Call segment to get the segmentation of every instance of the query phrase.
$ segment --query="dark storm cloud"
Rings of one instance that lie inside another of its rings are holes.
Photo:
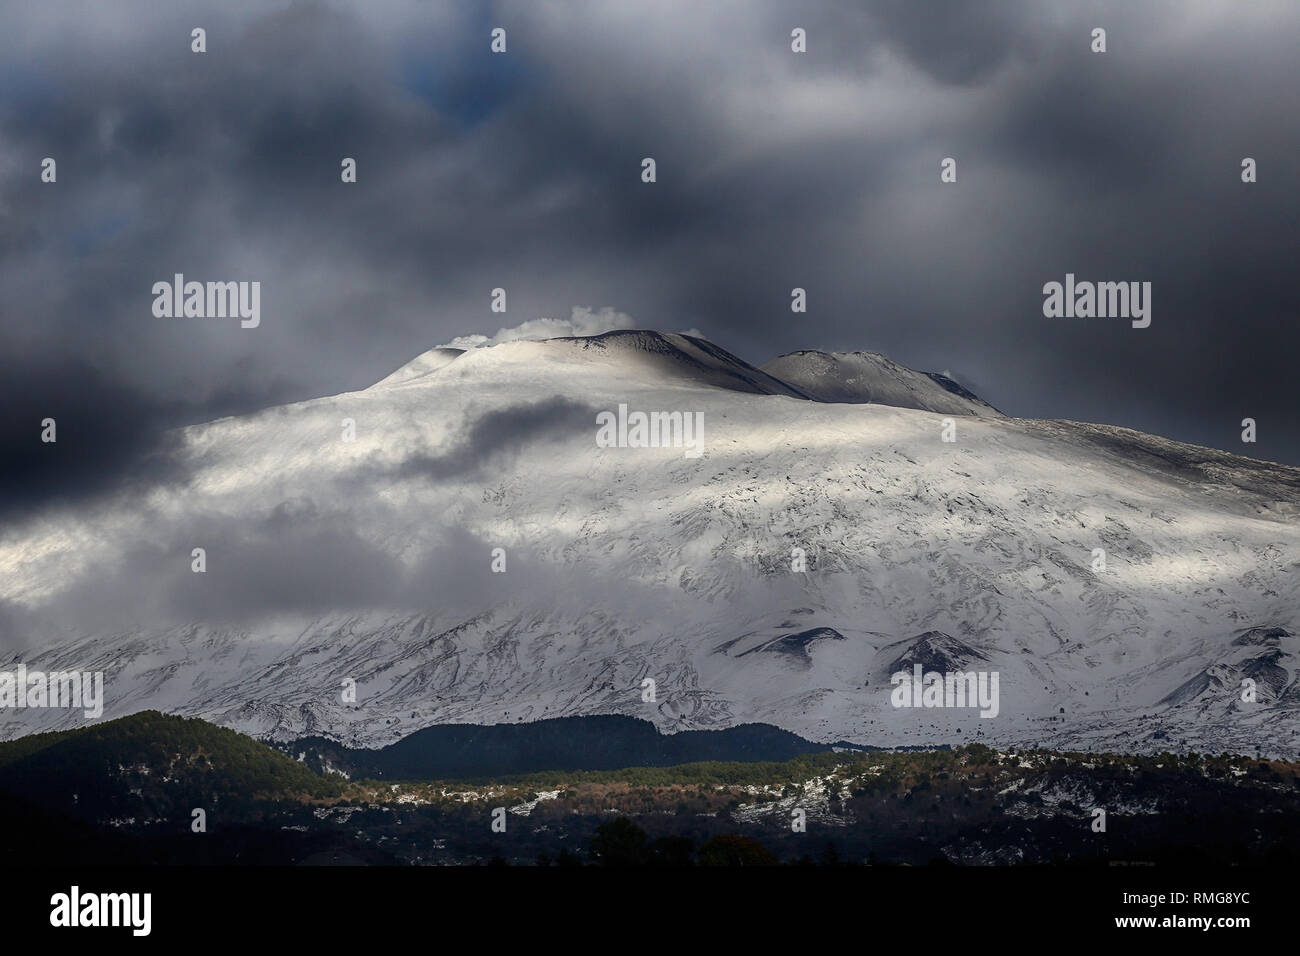
[[[6,410],[4,512],[167,477],[168,426],[368,385],[433,344],[585,305],[611,305],[650,329],[693,327],[756,364],[795,348],[874,349],[915,367],[945,371],[1009,414],[1113,422],[1280,461],[1300,462],[1300,428],[1293,393],[1299,298],[1291,278],[1300,200],[1300,124],[1290,100],[1299,80],[1300,7],[1290,3],[830,3],[427,3],[381,0],[364,8],[332,3],[29,5],[8,12],[0,49],[0,399]],[[1082,278],[1152,280],[1155,291],[1151,329],[1100,320],[1045,320],[1040,287],[1070,270]],[[150,285],[179,272],[199,280],[261,280],[263,323],[252,331],[225,320],[153,318]],[[57,461],[32,444],[46,407],[63,401]],[[430,469],[474,469],[479,452],[467,445]],[[809,315],[790,315],[791,287],[808,289]],[[1260,421],[1259,445],[1237,441],[1244,416]],[[488,312],[490,289],[509,290],[509,315]],[[1241,157],[1259,160],[1260,183],[1239,182]],[[488,52],[491,27],[508,29],[509,53]],[[938,183],[942,157],[958,159],[958,183]],[[1108,29],[1109,53],[1088,51],[1093,26]],[[339,183],[342,157],[358,159],[359,182]],[[640,183],[641,157],[657,158],[659,182]],[[790,53],[792,27],[808,29],[808,54]],[[208,29],[208,53],[190,53],[190,29]],[[58,183],[39,182],[42,157],[58,159]]]
[[[0,419],[0,445],[6,452],[0,471],[0,519],[10,520],[39,515],[49,505],[80,503],[127,489],[143,491],[161,484],[183,481],[185,473],[177,457],[179,446],[176,433],[165,430],[174,417],[159,404],[106,377],[98,370],[73,360],[57,365],[7,364],[2,392],[5,413]]]
[[[1052,7],[1037,0],[996,0],[980,3],[926,5],[904,0],[886,0],[862,10],[868,29],[882,37],[882,43],[896,45],[911,61],[942,83],[964,85],[987,80],[1012,57],[1032,56],[1046,30],[1045,20]],[[852,50],[840,49],[846,60],[853,58]]]
[[[120,498],[137,498],[158,487],[182,488],[191,476],[182,451],[180,426],[217,417],[225,411],[259,407],[275,400],[278,386],[264,384],[254,395],[238,391],[246,382],[219,384],[200,401],[180,395],[173,397],[147,392],[142,386],[113,376],[113,370],[86,364],[90,359],[71,354],[64,356],[7,356],[0,360],[0,449],[0,521],[13,528],[48,515],[51,509],[85,507]]]

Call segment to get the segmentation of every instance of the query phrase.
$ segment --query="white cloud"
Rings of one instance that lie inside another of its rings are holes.
[[[629,316],[606,306],[597,311],[587,307],[574,307],[568,320],[545,317],[526,321],[515,327],[499,329],[493,336],[474,334],[457,337],[442,347],[468,349],[499,344],[519,340],[537,340],[568,336],[592,336],[615,330],[637,328],[636,321]]]

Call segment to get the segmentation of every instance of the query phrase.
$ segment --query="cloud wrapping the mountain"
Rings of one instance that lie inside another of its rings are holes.
[[[593,431],[598,409],[562,396],[554,396],[531,405],[520,405],[490,410],[475,418],[451,448],[436,455],[418,454],[405,459],[396,467],[379,469],[391,480],[404,480],[416,477],[434,481],[475,477],[488,465],[507,467],[522,448],[531,443],[568,438],[584,430]]]

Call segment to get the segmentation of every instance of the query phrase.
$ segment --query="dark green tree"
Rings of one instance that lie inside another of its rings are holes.
[[[590,855],[600,866],[646,866],[650,861],[650,853],[646,831],[625,817],[620,817],[599,825],[590,843]]]
[[[778,859],[756,840],[736,834],[720,834],[711,838],[702,845],[697,855],[697,861],[700,865],[717,866],[755,866],[778,865]]]

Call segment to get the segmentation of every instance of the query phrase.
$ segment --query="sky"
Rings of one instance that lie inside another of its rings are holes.
[[[917,369],[943,371],[1009,415],[1112,423],[1283,463],[1300,464],[1295,365],[1300,352],[1296,266],[1300,164],[1300,5],[1293,2],[772,2],[768,0],[569,2],[146,2],[5,4],[0,59],[0,518],[166,477],[175,426],[368,386],[434,345],[501,340],[501,328],[556,335],[627,327],[698,332],[755,365],[795,349],[874,350]],[[1070,273],[1082,280],[1151,282],[1151,323],[1043,316],[1043,286]],[[199,281],[260,281],[261,322],[154,316],[152,286],[178,273]],[[38,444],[43,418],[59,421],[59,455]],[[1257,420],[1257,443],[1240,441],[1244,417]],[[357,182],[341,182],[342,158],[357,160]],[[940,162],[956,159],[957,182],[940,182]],[[793,288],[806,289],[807,313],[790,311]],[[1242,158],[1256,160],[1258,182],[1242,183]],[[490,311],[494,288],[507,290],[507,312]],[[193,28],[206,30],[206,53],[191,51]],[[643,158],[655,158],[657,181],[642,182]],[[496,27],[506,30],[506,53],[489,49]],[[793,29],[806,30],[806,53],[790,49]],[[55,182],[41,182],[44,158],[57,161]],[[1106,52],[1092,52],[1095,27],[1106,29]]]

